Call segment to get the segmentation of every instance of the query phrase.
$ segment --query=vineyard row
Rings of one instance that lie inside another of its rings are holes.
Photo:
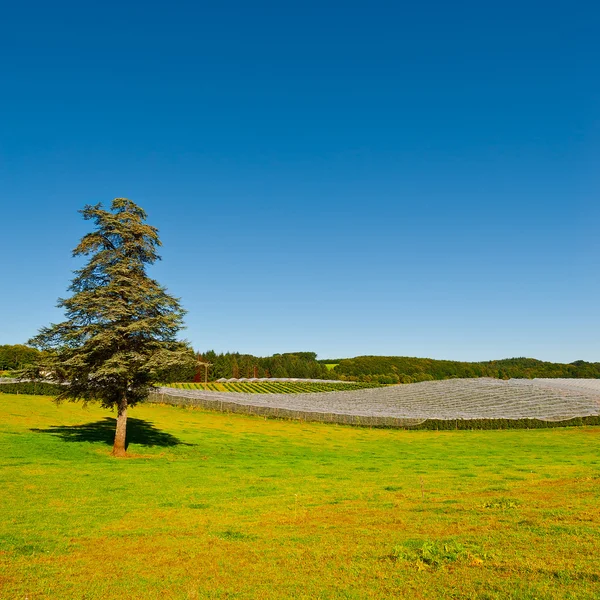
[[[251,394],[286,394],[309,393],[344,391],[354,391],[362,389],[381,387],[379,384],[371,383],[326,383],[304,382],[213,382],[209,383],[176,383],[168,384],[168,387],[177,389],[222,392],[227,392]]]

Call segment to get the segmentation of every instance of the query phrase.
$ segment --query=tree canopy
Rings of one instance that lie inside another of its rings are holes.
[[[30,364],[32,364],[38,361],[41,353],[36,349],[22,344],[17,344],[15,345],[0,345],[0,370],[14,370],[21,369]]]
[[[217,353],[212,350],[201,352],[202,359],[210,363],[209,378],[215,380],[220,378],[243,377],[281,377],[327,379],[331,377],[325,366],[316,360],[316,352],[299,352],[278,354],[268,357],[260,357],[248,354],[234,353]]]
[[[125,455],[127,408],[147,398],[152,385],[161,380],[167,370],[195,362],[194,352],[184,343],[177,341],[176,336],[183,324],[184,311],[177,300],[147,274],[146,267],[160,259],[156,250],[161,245],[156,228],[145,223],[146,212],[130,200],[116,197],[112,202],[110,211],[104,210],[101,204],[86,205],[82,211],[83,218],[94,223],[95,229],[84,236],[74,250],[72,255],[90,257],[85,265],[77,270],[69,288],[72,296],[59,300],[58,307],[65,309],[65,321],[41,329],[28,343],[47,352],[50,360],[40,366],[42,371],[66,383],[58,399],[98,401],[105,407],[117,410],[117,422],[113,454],[117,456]]]
[[[352,358],[329,361],[338,363],[329,374],[344,379],[366,381],[377,381],[381,383],[410,383],[429,380],[437,380],[453,378],[490,377],[503,379],[514,378],[557,378],[600,378],[600,363],[593,363],[578,361],[568,364],[546,362],[529,358],[513,358],[481,362],[467,362],[410,357],[390,356],[360,356]]]

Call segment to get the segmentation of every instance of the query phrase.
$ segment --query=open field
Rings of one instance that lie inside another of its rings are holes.
[[[56,407],[47,397],[0,394],[0,515],[0,598],[71,599],[300,598],[304,599],[365,598],[593,599],[600,596],[600,456],[600,427],[523,431],[463,431],[441,432],[382,430],[272,420],[156,405],[144,405],[130,411],[130,460],[119,460],[109,457],[114,425],[111,414],[96,407],[66,404]]]
[[[160,388],[157,399],[166,402],[195,403],[218,407],[222,403],[232,409],[244,405],[250,413],[279,414],[278,410],[299,418],[304,414],[309,418],[319,420],[319,414],[332,416],[326,420],[349,422],[343,416],[371,419],[363,422],[393,426],[416,425],[427,420],[503,420],[533,419],[558,422],[578,417],[594,417],[600,415],[600,380],[552,379],[512,379],[507,381],[488,378],[456,379],[326,393],[272,394],[242,394],[196,390]]]

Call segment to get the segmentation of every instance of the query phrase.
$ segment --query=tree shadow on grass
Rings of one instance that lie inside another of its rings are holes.
[[[116,425],[116,418],[106,417],[99,421],[79,425],[67,426],[52,426],[46,429],[30,429],[34,432],[54,435],[68,442],[102,442],[111,446],[114,441]],[[145,420],[134,418],[127,418],[126,447],[132,443],[147,446],[171,447],[181,445],[192,446],[193,444],[184,443],[176,437],[168,433],[155,428],[153,424]]]

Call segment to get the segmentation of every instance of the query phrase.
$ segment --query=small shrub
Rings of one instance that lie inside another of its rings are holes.
[[[419,562],[432,567],[439,567],[446,563],[454,562],[466,557],[466,552],[463,546],[454,540],[444,541],[446,542],[426,540],[420,541],[409,541],[402,545],[395,547],[391,556],[397,560],[404,560],[410,562]]]
[[[229,529],[222,532],[217,533],[216,536],[221,539],[228,541],[246,541],[256,539],[256,536],[233,530]]]
[[[473,565],[481,565],[487,557],[480,548],[472,545],[466,546],[454,539],[446,540],[409,540],[395,547],[389,557],[395,561],[401,560],[415,564],[419,568],[427,567],[436,569],[448,564],[458,562],[467,562]]]
[[[484,508],[489,509],[494,509],[509,510],[513,509],[518,508],[519,504],[517,500],[506,498],[498,498],[489,501],[484,504]]]

